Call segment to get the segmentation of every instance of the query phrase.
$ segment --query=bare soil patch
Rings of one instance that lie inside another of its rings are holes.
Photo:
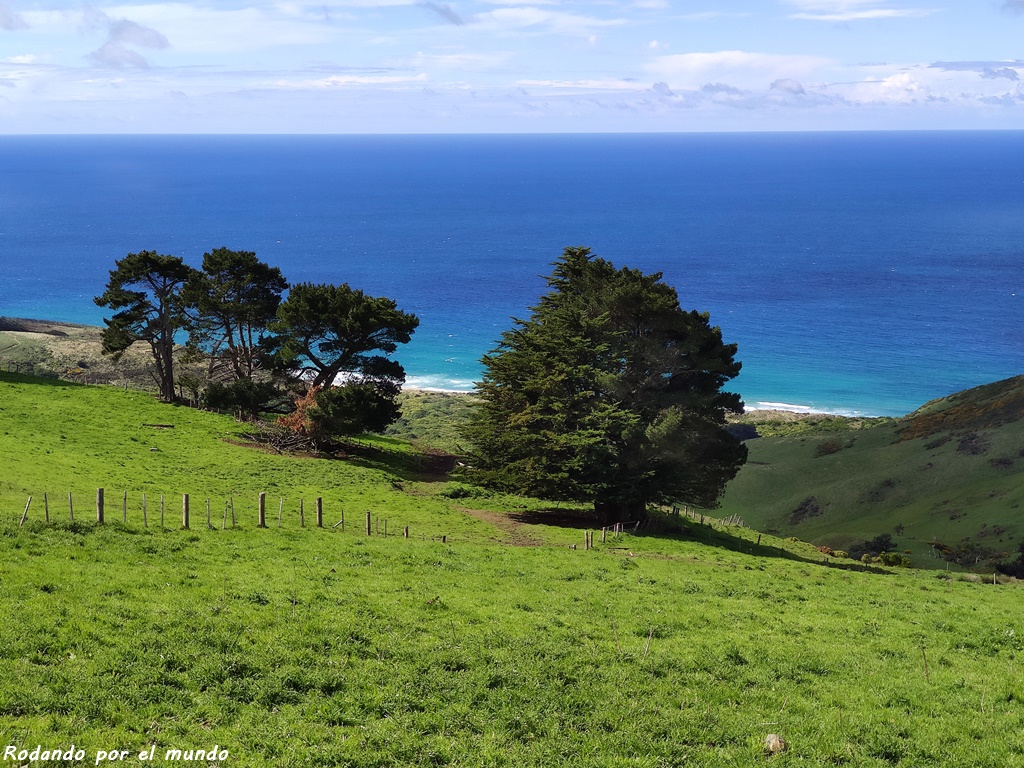
[[[502,513],[491,511],[457,507],[458,510],[492,525],[504,532],[506,536],[500,543],[516,546],[543,546],[546,542],[530,534],[525,524],[517,521]]]

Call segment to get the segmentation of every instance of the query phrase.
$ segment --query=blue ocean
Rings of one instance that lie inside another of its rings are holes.
[[[1024,372],[1024,132],[925,132],[917,133],[385,136],[0,137],[0,315],[100,324],[104,312],[91,301],[102,290],[115,259],[140,249],[178,255],[198,266],[204,251],[220,246],[254,251],[294,281],[345,282],[375,295],[387,295],[422,319],[413,342],[397,354],[414,386],[468,391],[481,372],[480,357],[543,294],[551,263],[567,245],[585,245],[614,263],[659,272],[678,290],[683,308],[708,311],[727,341],[738,343],[743,372],[733,385],[750,407],[785,406],[843,413],[897,416],[950,392]]]

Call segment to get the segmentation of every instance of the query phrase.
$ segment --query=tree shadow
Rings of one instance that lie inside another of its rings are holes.
[[[331,459],[346,461],[358,466],[383,471],[395,476],[401,481],[418,482],[442,482],[450,478],[458,463],[458,457],[438,449],[422,449],[406,450],[390,447],[385,443],[372,443],[356,439],[348,439],[339,442],[331,452]]]
[[[53,387],[62,387],[66,388],[77,387],[81,387],[86,385],[59,378],[54,373],[53,377],[0,371],[0,381],[10,383],[26,384]]]
[[[701,543],[713,548],[759,557],[780,559],[832,569],[892,576],[892,571],[872,565],[850,560],[838,560],[833,557],[804,555],[785,548],[753,540],[739,533],[740,529],[729,526],[716,526],[710,522],[701,523],[687,518],[683,519],[656,513],[634,530],[627,526],[624,531],[628,537],[638,539],[666,540]],[[511,512],[506,515],[511,519],[522,524],[553,526],[558,528],[602,530],[590,510],[556,509]],[[742,528],[755,536],[757,532]],[[604,526],[610,533],[613,528]]]

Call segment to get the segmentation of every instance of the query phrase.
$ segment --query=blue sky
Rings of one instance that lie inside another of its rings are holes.
[[[1024,0],[376,0],[177,2],[102,4],[39,0],[0,0],[0,133],[292,133],[805,130],[1022,128],[1024,119]]]

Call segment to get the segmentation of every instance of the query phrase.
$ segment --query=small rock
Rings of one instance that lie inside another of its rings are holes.
[[[786,751],[788,746],[785,740],[780,736],[776,734],[768,734],[764,741],[765,752],[770,756]]]
[[[157,447],[151,447],[149,450],[152,452],[158,452],[161,450]]]

